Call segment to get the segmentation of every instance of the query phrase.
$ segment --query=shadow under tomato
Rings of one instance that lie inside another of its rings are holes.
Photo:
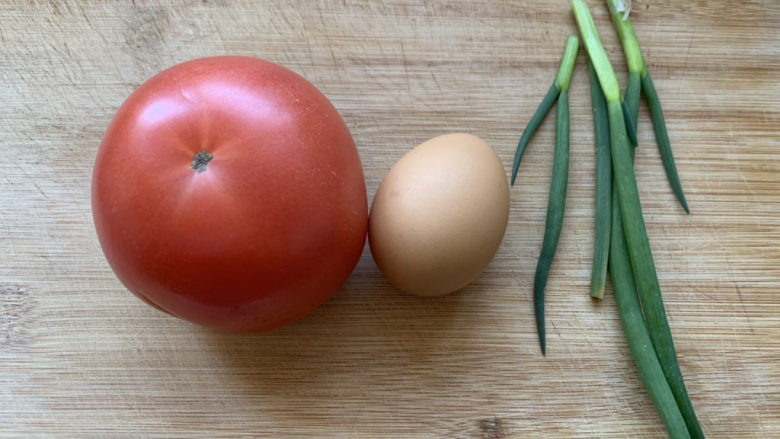
[[[459,292],[448,296],[427,298],[405,294],[387,282],[369,257],[364,254],[351,277],[334,297],[316,310],[295,323],[266,333],[254,334],[229,334],[200,328],[205,344],[226,357],[229,365],[239,368],[267,369],[281,368],[290,373],[289,367],[298,364],[310,369],[312,364],[319,364],[321,373],[336,372],[341,363],[350,369],[369,366],[381,360],[396,360],[404,366],[410,363],[426,361],[430,356],[446,354],[453,330],[459,323],[468,292]]]
[[[474,334],[476,326],[480,325],[478,304],[486,299],[474,299],[482,293],[478,285],[447,296],[427,298],[413,296],[403,293],[388,283],[365,252],[352,276],[335,297],[318,309],[298,322],[267,333],[248,335],[226,334],[203,329],[200,333],[204,350],[211,350],[242,388],[246,397],[273,401],[274,408],[288,408],[303,416],[306,408],[345,404],[345,397],[354,410],[392,409],[392,406],[408,407],[408,396],[422,390],[434,397],[449,398],[452,389],[463,388],[470,377],[462,372],[483,360],[488,349]],[[309,417],[319,416],[317,411],[308,412]]]

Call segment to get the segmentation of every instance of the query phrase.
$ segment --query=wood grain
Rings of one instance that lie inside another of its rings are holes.
[[[511,220],[503,246],[484,275],[461,293],[436,300],[404,296],[386,283],[366,252],[351,279],[334,299],[300,322],[269,334],[249,336],[220,335],[168,317],[136,300],[114,277],[97,244],[90,211],[90,171],[104,130],[123,99],[152,74],[179,62],[206,55],[235,54],[267,58],[303,74],[332,100],[352,129],[364,166],[370,195],[391,165],[413,146],[438,134],[462,130],[479,135],[493,145],[508,168],[519,135],[552,80],[566,36],[576,31],[567,1],[409,0],[378,1],[334,0],[278,2],[274,1],[11,1],[0,4],[2,104],[0,124],[0,438],[230,438],[249,437],[390,438],[665,437],[663,427],[641,385],[622,334],[610,291],[602,303],[592,302],[587,293],[593,240],[594,158],[587,72],[581,57],[571,85],[572,143],[567,216],[548,287],[548,357],[539,355],[531,303],[531,283],[541,241],[552,156],[553,122],[545,123],[527,151],[512,197]],[[780,85],[780,8],[775,1],[635,1],[632,18],[663,103],[682,181],[693,213],[686,217],[676,204],[662,170],[645,105],[640,112],[637,169],[647,224],[683,372],[705,433],[712,438],[780,438]],[[623,55],[603,5],[589,1],[610,58],[625,82]]]

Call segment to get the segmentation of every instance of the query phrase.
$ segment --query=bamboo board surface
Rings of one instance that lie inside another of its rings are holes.
[[[548,356],[539,354],[531,301],[533,275],[541,243],[552,158],[554,118],[544,123],[527,152],[513,193],[510,223],[502,247],[485,273],[462,293],[426,300],[401,294],[384,280],[367,251],[348,282],[334,299],[296,324],[264,335],[234,336],[216,333],[169,317],[141,303],[123,288],[105,261],[95,235],[89,202],[92,165],[103,133],[120,104],[140,83],[164,68],[192,58],[224,54],[255,56],[277,62],[305,76],[329,97],[350,126],[362,159],[370,198],[393,163],[416,144],[442,133],[464,131],[478,135],[494,146],[508,171],[518,137],[553,79],[566,36],[576,31],[567,1],[355,0],[268,2],[214,0],[171,2],[9,1],[0,5],[0,45],[3,100],[0,115],[0,438],[232,438],[247,437],[394,438],[665,437],[665,432],[636,374],[610,291],[601,303],[590,301],[588,287],[593,240],[594,152],[587,71],[581,54],[571,86],[571,159],[566,219],[547,290]],[[681,367],[705,433],[712,438],[780,438],[780,76],[780,7],[775,1],[636,1],[632,19],[663,103],[677,164],[692,212],[687,217],[675,203],[658,158],[646,105],[641,107],[636,167],[647,224]],[[626,79],[623,55],[602,2],[588,1],[622,85]]]

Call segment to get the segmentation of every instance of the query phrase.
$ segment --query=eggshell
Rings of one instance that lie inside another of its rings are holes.
[[[461,289],[479,276],[494,257],[503,239],[509,216],[509,185],[503,165],[490,145],[478,137],[469,134],[455,133],[440,136],[427,141],[410,151],[393,166],[381,184],[373,200],[369,221],[369,244],[376,264],[389,281],[404,291],[423,296],[443,295]]]

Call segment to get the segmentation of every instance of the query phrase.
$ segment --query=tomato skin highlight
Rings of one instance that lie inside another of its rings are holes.
[[[215,57],[194,60],[172,67],[142,84],[123,104],[110,125],[98,151],[92,182],[92,209],[98,237],[109,264],[125,286],[144,301],[172,315],[216,329],[233,332],[259,332],[283,326],[305,316],[335,294],[354,269],[365,245],[368,209],[364,176],[357,149],[345,123],[328,99],[304,78],[276,64],[249,57]]]

